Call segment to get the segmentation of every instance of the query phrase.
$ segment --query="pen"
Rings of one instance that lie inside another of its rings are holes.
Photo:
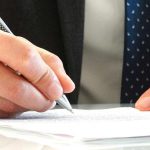
[[[73,111],[68,99],[67,98],[64,94],[63,94],[61,98],[58,100],[55,101],[63,108],[71,112],[72,114],[73,112]],[[9,33],[13,34],[11,31],[2,19],[0,16],[0,30],[2,30]],[[19,76],[19,73],[18,74]]]

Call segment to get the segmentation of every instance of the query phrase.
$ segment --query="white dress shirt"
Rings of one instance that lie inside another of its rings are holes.
[[[121,88],[122,68],[123,61],[124,39],[124,0],[85,0],[85,20],[84,39],[84,43],[83,64],[82,68],[81,87],[79,99],[79,103],[116,103],[120,102],[120,92]]]

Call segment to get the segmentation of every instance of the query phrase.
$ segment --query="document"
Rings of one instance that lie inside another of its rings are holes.
[[[94,110],[89,110],[73,109],[74,113],[72,114],[67,111],[63,109],[57,109],[49,110],[45,112],[41,113],[30,111],[31,112],[26,112],[13,118],[9,119],[0,119],[0,134],[1,136],[18,138],[40,143],[45,144],[52,145],[57,143],[57,145],[67,143],[78,143],[84,143],[90,141],[100,140],[114,138],[138,137],[141,136],[150,136],[150,111],[140,111],[134,108],[130,107],[120,107],[122,108],[117,108]]]

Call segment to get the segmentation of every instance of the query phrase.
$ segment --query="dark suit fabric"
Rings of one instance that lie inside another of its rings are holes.
[[[33,43],[49,51],[54,53],[59,56],[62,60],[64,64],[66,71],[76,84],[76,90],[72,93],[67,95],[71,103],[77,103],[79,91],[81,68],[82,57],[83,37],[84,13],[84,0],[12,0],[14,1],[8,0],[1,0],[0,11],[0,15],[15,35],[23,36],[29,40]]]

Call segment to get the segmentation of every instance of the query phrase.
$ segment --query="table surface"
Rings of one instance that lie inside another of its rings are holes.
[[[130,149],[135,150],[150,150],[150,136],[146,137],[141,137],[125,138],[110,139],[98,140],[93,142],[94,145],[99,145],[96,147],[100,147],[100,149],[111,150],[132,150]],[[73,108],[82,109],[104,109],[108,108],[125,107],[134,107],[134,105],[132,104],[91,104],[93,105],[86,104],[82,104],[80,105],[72,105]]]
[[[84,109],[103,109],[108,108],[123,107],[134,107],[134,104],[121,104],[115,103],[113,104],[84,104],[72,105],[73,108]]]

